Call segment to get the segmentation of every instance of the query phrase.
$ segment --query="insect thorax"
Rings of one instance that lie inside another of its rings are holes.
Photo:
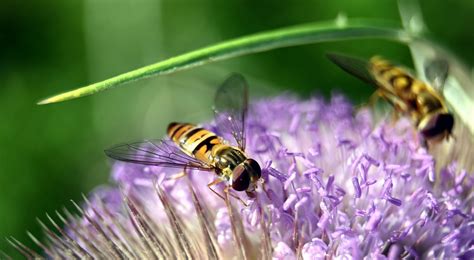
[[[439,98],[432,94],[428,92],[423,92],[425,93],[420,93],[417,97],[417,102],[419,106],[421,111],[420,112],[425,114],[439,110],[444,110],[444,107]]]
[[[232,172],[236,166],[243,162],[247,158],[244,153],[235,147],[230,146],[226,145],[216,145],[213,150],[213,163],[219,175],[226,179],[230,178],[232,176]]]

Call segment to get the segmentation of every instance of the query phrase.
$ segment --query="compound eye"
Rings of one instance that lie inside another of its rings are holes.
[[[436,124],[441,126],[438,126],[443,129],[449,133],[451,133],[454,125],[454,118],[452,114],[448,113],[446,114],[444,114],[440,115],[438,119]]]
[[[250,184],[250,176],[244,165],[245,164],[240,164],[234,168],[233,173],[232,188],[237,191],[242,191],[247,190]]]
[[[422,131],[422,133],[425,138],[433,138],[442,134],[446,132],[450,134],[454,125],[454,119],[452,115],[448,113],[446,114],[440,114],[433,118],[426,128]]]
[[[260,166],[255,160],[251,159],[247,159],[245,162],[248,168],[246,169],[251,173],[252,177],[254,177],[257,181],[261,176],[261,170]]]

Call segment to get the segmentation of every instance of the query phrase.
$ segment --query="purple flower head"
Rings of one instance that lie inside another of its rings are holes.
[[[245,256],[249,258],[302,259],[336,258],[340,259],[457,258],[470,258],[474,253],[474,209],[473,177],[453,162],[436,174],[436,162],[422,145],[412,123],[407,120],[375,122],[369,110],[355,111],[343,96],[337,95],[328,102],[318,98],[303,101],[287,96],[261,100],[251,105],[247,120],[247,154],[259,162],[262,168],[263,183],[257,189],[257,196],[253,199],[242,193],[232,192],[246,202],[247,207],[232,197],[227,204],[206,187],[216,177],[213,173],[190,171],[182,178],[172,178],[183,170],[118,162],[113,165],[112,177],[118,188],[96,191],[83,208],[82,217],[71,217],[66,227],[69,239],[55,240],[45,253],[54,256],[127,256],[134,257],[201,256],[218,257]],[[222,185],[216,189],[222,193]]]

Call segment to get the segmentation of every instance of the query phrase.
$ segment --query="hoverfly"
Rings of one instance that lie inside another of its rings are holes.
[[[376,98],[382,98],[389,102],[394,108],[397,113],[403,114],[411,118],[424,140],[426,146],[428,141],[436,142],[447,138],[451,135],[454,124],[454,116],[449,111],[444,99],[439,90],[424,82],[416,78],[403,68],[394,65],[378,56],[373,57],[368,61],[340,54],[331,53],[327,55],[330,60],[347,72],[355,76],[365,82],[375,86],[377,88],[371,99],[370,103],[374,103]],[[447,76],[448,64],[439,61],[431,63],[433,66],[427,67],[425,72],[427,76],[433,80],[433,86],[440,88]]]
[[[220,136],[213,132],[196,125],[187,123],[170,123],[167,130],[169,140],[147,140],[133,143],[121,144],[104,151],[109,157],[121,161],[139,164],[187,169],[195,169],[205,171],[214,171],[217,177],[214,181],[208,184],[208,188],[224,200],[224,198],[210,187],[223,181],[227,183],[226,192],[230,187],[236,191],[246,191],[250,196],[256,188],[257,184],[261,177],[261,167],[255,160],[248,157],[245,153],[246,138],[245,133],[245,124],[248,102],[248,84],[241,74],[233,74],[220,86],[215,95],[215,121],[218,133],[232,135],[235,140],[235,144],[231,145]]]

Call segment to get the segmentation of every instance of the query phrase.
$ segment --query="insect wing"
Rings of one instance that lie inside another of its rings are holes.
[[[186,154],[177,147],[172,141],[166,140],[147,140],[138,142],[122,144],[117,145],[109,149],[105,150],[106,155],[116,160],[138,164],[158,166],[178,168],[198,169],[207,171],[212,170],[212,167]]]
[[[328,59],[345,71],[365,82],[373,85],[377,86],[374,78],[369,70],[369,62],[358,58],[349,56],[344,54],[334,53],[326,53]]]
[[[358,58],[343,54],[335,53],[328,53],[327,56],[330,60],[341,68],[345,71],[367,83],[376,87],[383,93],[383,95],[392,105],[400,107],[403,109],[407,109],[407,104],[403,100],[398,97],[390,84],[385,84],[381,82],[375,78],[370,70],[371,65],[370,61],[368,61]]]
[[[245,135],[245,123],[248,106],[248,84],[242,75],[238,74],[233,74],[220,86],[216,93],[214,110],[216,123],[218,130],[221,134],[231,134],[234,138],[238,147],[244,151],[245,151],[246,140]]]
[[[347,72],[365,82],[376,87],[379,91],[383,92],[384,96],[389,99],[392,104],[400,104],[405,103],[397,95],[391,84],[389,84],[378,78],[372,73],[371,68],[373,64],[369,61],[364,60],[359,58],[353,57],[344,54],[332,53],[326,54],[330,60],[337,65],[342,69]]]
[[[447,78],[449,74],[449,64],[447,60],[440,58],[435,58],[425,62],[424,66],[424,70],[425,76],[429,83],[438,91],[442,93]]]

